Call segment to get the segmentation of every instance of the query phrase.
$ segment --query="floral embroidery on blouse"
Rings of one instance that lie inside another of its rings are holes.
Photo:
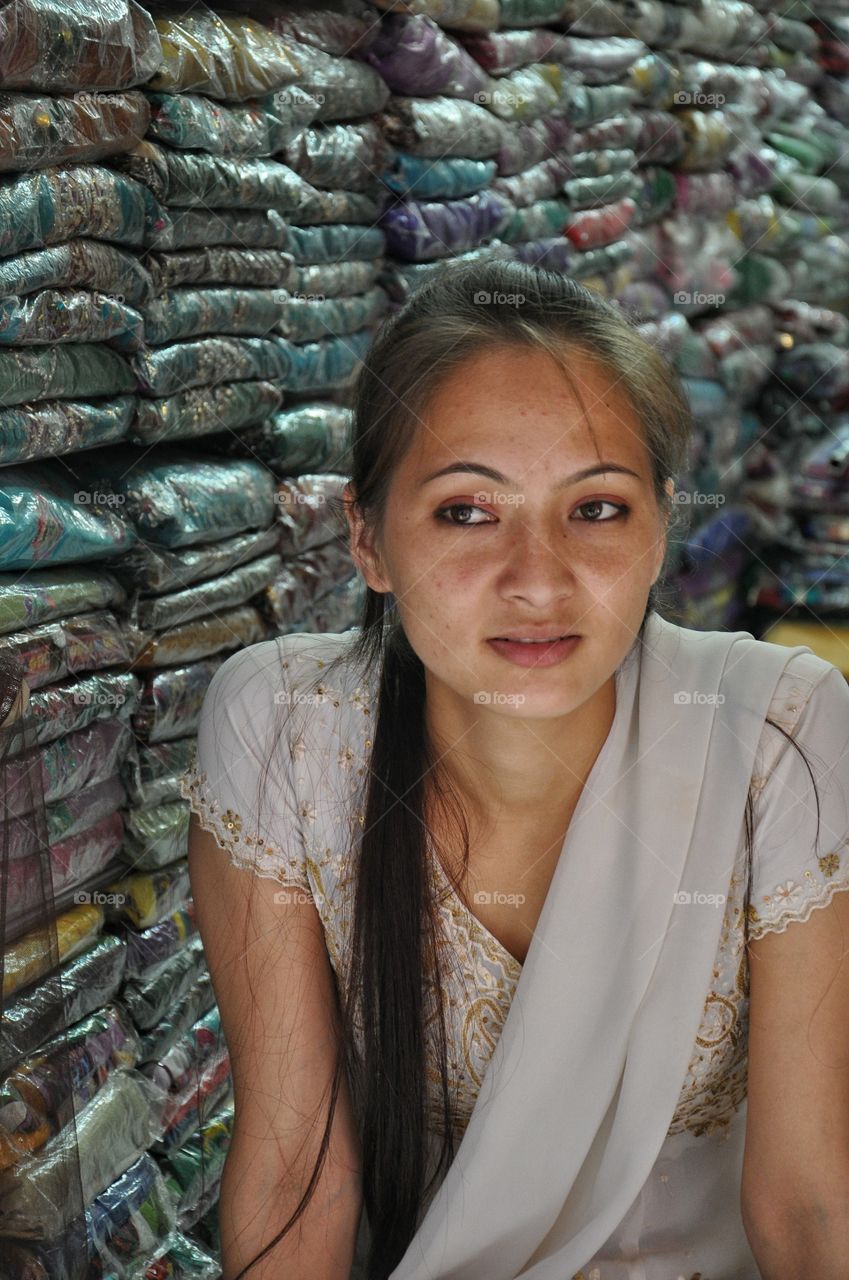
[[[366,816],[358,808],[371,745],[369,690],[359,684],[350,694],[343,687],[320,686],[334,741],[333,748],[319,749],[300,731],[290,745],[303,841],[301,857],[244,832],[244,816],[220,808],[207,791],[208,778],[193,765],[181,780],[181,792],[237,865],[310,891],[323,924],[330,960],[341,990],[350,965],[347,949],[352,927],[354,875],[345,857],[353,823],[362,828]],[[428,864],[444,929],[441,939],[449,1077],[459,1139],[472,1113],[483,1077],[500,1035],[523,967],[462,903],[435,855]],[[717,955],[700,1025],[669,1133],[710,1134],[728,1124],[746,1095],[749,993],[748,965],[743,934],[745,847],[743,841],[730,879]],[[817,859],[820,879],[808,868],[749,905],[749,936],[753,941],[768,931],[783,931],[791,920],[806,920],[814,908],[828,904],[835,890],[849,887],[849,842]],[[790,667],[780,679],[769,715],[791,733],[806,703],[800,683],[813,684]],[[340,825],[338,797],[331,787],[310,788],[309,764],[319,758],[323,770],[334,757],[351,812],[348,826]],[[441,1134],[442,1107],[435,1035],[427,1037],[426,1073],[432,1131]],[[751,782],[756,801],[785,739],[773,732],[771,745]],[[327,665],[306,648],[295,649],[288,669],[311,660],[314,671]],[[434,1010],[434,984],[428,977],[424,1008]],[[327,843],[332,829],[336,843]]]

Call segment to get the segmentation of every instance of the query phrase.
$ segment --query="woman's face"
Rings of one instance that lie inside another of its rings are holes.
[[[659,573],[664,553],[664,522],[654,496],[649,460],[640,425],[622,387],[586,356],[577,352],[568,364],[586,406],[586,418],[561,371],[547,354],[516,345],[479,353],[446,376],[422,413],[416,439],[392,479],[381,537],[375,541],[351,518],[352,550],[369,587],[394,594],[405,633],[429,675],[461,697],[506,714],[529,718],[569,714],[605,683],[631,647],[644,615],[649,589]],[[536,635],[581,637],[555,666],[520,665],[489,643],[492,638]],[[523,695],[506,702],[486,695]],[[576,475],[609,464],[594,475]]]

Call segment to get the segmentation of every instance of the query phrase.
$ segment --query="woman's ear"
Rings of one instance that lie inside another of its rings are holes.
[[[348,482],[343,489],[343,501],[349,528],[351,554],[357,568],[363,577],[368,587],[381,594],[391,592],[392,588],[385,573],[373,529],[367,525],[357,504],[355,490],[352,483]]]

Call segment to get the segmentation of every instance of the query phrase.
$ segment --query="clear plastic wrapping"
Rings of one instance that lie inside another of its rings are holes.
[[[41,562],[59,563],[99,558],[125,551],[135,540],[135,532],[106,504],[106,495],[75,489],[75,478],[59,470],[59,463],[43,462],[28,468],[8,467],[3,471],[3,486],[0,492],[0,567],[5,571],[34,568]]]
[[[62,617],[88,608],[95,609],[121,604],[126,598],[125,590],[113,575],[101,570],[74,565],[65,567],[58,566],[29,572],[24,582],[19,574],[0,574],[0,634],[7,634],[38,623]]]
[[[169,1016],[162,1019],[156,1027],[141,1036],[140,1064],[159,1061],[194,1023],[215,1005],[215,997],[209,973],[205,971],[196,983],[172,1009]]]
[[[89,343],[112,342],[123,351],[137,350],[144,341],[142,318],[139,312],[113,295],[90,291],[46,289],[25,297],[0,297],[0,344],[51,345],[58,342]]]
[[[301,81],[301,65],[292,50],[292,44],[247,16],[217,14],[199,3],[186,12],[157,18],[156,25],[161,43],[162,58],[158,72],[149,80],[149,89],[171,93],[196,92],[215,99],[239,101],[262,96]]]
[[[6,406],[19,405],[30,401],[57,397],[73,399],[92,396],[110,396],[135,391],[135,380],[129,365],[121,355],[104,344],[94,343],[72,343],[65,346],[32,349],[27,347],[0,349],[0,398]]]
[[[158,294],[177,285],[220,285],[265,286],[277,288],[291,288],[293,261],[291,254],[275,249],[242,249],[223,247],[148,254],[147,260]]]
[[[133,146],[144,136],[149,121],[149,109],[144,94],[137,92],[111,95],[81,93],[67,98],[14,94],[0,94],[0,170],[29,170],[56,164],[97,161]]]
[[[158,229],[150,233],[147,242],[152,249],[170,250],[229,246],[245,250],[255,248],[283,248],[287,245],[288,222],[277,210],[269,208],[249,210],[233,208],[220,211],[210,209],[176,208],[162,220]],[[149,190],[142,186],[151,201],[156,200]]]
[[[37,927],[5,945],[3,952],[3,1000],[48,975],[55,966],[55,959],[44,948],[43,931]],[[59,962],[69,960],[90,945],[102,930],[104,919],[103,907],[90,904],[82,904],[58,915],[55,921],[56,941],[56,956]],[[2,1206],[0,1202],[0,1233],[3,1225]],[[19,846],[14,852],[19,855],[21,851]]]
[[[128,723],[115,719],[99,721],[45,745],[39,753],[38,762],[41,772],[45,802],[51,804],[63,799],[93,782],[102,781],[116,771],[129,745],[130,732]],[[24,784],[24,770],[20,761],[14,759],[10,764],[6,797],[7,811],[15,814],[27,812],[27,803],[30,799],[28,789]]]
[[[317,118],[324,121],[369,116],[381,110],[386,104],[390,96],[389,87],[374,68],[353,58],[334,56],[312,46],[292,40],[287,42],[299,64],[298,88],[318,102]]]
[[[81,89],[117,90],[143,83],[155,72],[161,57],[159,40],[151,16],[133,0],[110,0],[110,4],[93,6],[86,0],[8,0],[0,11],[0,80],[6,89],[41,89],[56,93]]]
[[[340,338],[331,337],[303,343],[292,343],[293,368],[286,378],[284,385],[286,389],[308,395],[343,386],[353,377],[372,344],[374,330],[366,328]]]
[[[123,935],[127,950],[126,972],[128,976],[140,976],[157,967],[183,949],[186,944],[197,932],[193,902],[188,902],[185,906],[178,908],[166,918],[144,930],[136,930],[126,927]]]
[[[381,217],[380,225],[387,237],[387,247],[390,253],[409,261],[420,261],[446,257],[475,247],[500,230],[509,206],[492,192],[486,190],[465,199],[446,202],[426,202],[404,201],[389,207]]]
[[[184,392],[161,398],[141,397],[132,427],[127,431],[128,438],[137,444],[147,444],[162,440],[179,440],[240,427],[262,421],[281,404],[282,391],[278,382],[247,381],[194,388]]]
[[[274,576],[281,561],[278,553],[260,557],[219,576],[168,594],[140,600],[135,605],[132,616],[136,625],[141,628],[161,630],[186,623],[196,618],[245,603],[260,592]]]
[[[146,342],[152,345],[159,345],[205,334],[264,335],[279,321],[289,291],[281,289],[222,288],[168,290],[150,302],[143,311]]]
[[[100,397],[96,403],[72,400],[40,401],[0,410],[0,465],[48,458],[86,448],[115,442],[126,437],[135,412],[136,400],[134,396],[125,395],[109,399]]]
[[[317,263],[335,264],[341,259],[368,259],[381,257],[385,251],[386,243],[385,233],[376,227],[348,226],[336,225],[309,227],[292,226],[289,230],[288,248],[296,264]],[[297,276],[295,280],[296,291],[302,292]]]
[[[281,550],[284,555],[291,555],[311,549],[344,534],[341,498],[347,478],[333,473],[315,475],[304,475],[281,482],[278,488],[279,519],[284,531]]]
[[[244,104],[223,104],[195,94],[148,93],[152,113],[148,135],[173,147],[202,151],[223,156],[263,157],[282,151],[297,134],[316,117],[320,104],[293,84],[287,91]]]
[[[351,191],[374,191],[379,185],[379,174],[390,161],[391,151],[375,120],[329,124],[303,129],[286,147],[283,156],[289,166],[307,182],[320,188],[341,188]]]
[[[281,316],[275,324],[278,331],[293,342],[303,342],[333,335],[340,337],[365,327],[376,325],[388,310],[388,300],[383,288],[376,287],[364,293],[340,298],[324,298],[316,299],[293,297],[284,302]]]
[[[146,595],[180,591],[193,583],[221,575],[266,553],[277,549],[280,536],[278,527],[271,523],[268,528],[238,535],[202,545],[172,551],[139,543],[114,566],[115,573],[124,580],[131,594],[137,592]]]
[[[201,386],[240,380],[286,379],[292,367],[293,357],[290,345],[285,339],[273,335],[268,337],[235,337],[223,336],[207,337],[143,350],[132,358],[132,366],[141,389],[151,395],[161,397]]]
[[[35,625],[22,632],[12,634],[0,640],[0,653],[14,656],[20,664],[30,692],[70,674],[109,666],[126,665],[129,661],[129,654],[122,626],[111,611],[102,610]]]
[[[46,288],[74,289],[83,288],[118,296],[131,307],[139,307],[153,295],[153,284],[149,274],[136,255],[109,244],[94,240],[79,239],[0,259],[0,295],[27,294]]]
[[[388,13],[376,27],[375,38],[365,56],[393,92],[413,96],[447,95],[468,98],[488,87],[488,76],[458,41],[445,32],[432,18],[424,14]]]
[[[189,663],[236,648],[243,648],[267,638],[268,628],[257,609],[250,605],[242,605],[171,627],[165,631],[145,638],[146,642],[134,658],[134,669],[143,670]]]
[[[458,157],[432,160],[395,151],[390,167],[382,172],[382,181],[395,193],[428,200],[437,199],[456,198],[472,194],[489,186],[496,174],[497,166],[494,160],[474,160]]]
[[[215,672],[223,661],[223,657],[212,657],[180,667],[151,672],[145,676],[139,708],[133,719],[134,730],[142,741],[156,743],[183,737],[197,730],[203,698]],[[140,928],[155,921],[151,920],[135,924]]]
[[[190,884],[187,862],[181,861],[154,872],[123,876],[107,885],[107,890],[112,899],[109,909],[110,923],[128,923],[138,930],[147,928],[170,916],[175,910],[185,904],[190,895]],[[140,1061],[146,1060],[142,1051]]]
[[[434,158],[453,155],[476,159],[484,159],[494,156],[509,140],[509,131],[501,120],[482,104],[442,96],[424,100],[407,97],[394,97],[382,113],[381,126],[392,146],[416,155]]]
[[[183,948],[164,962],[152,974],[141,976],[130,976],[122,989],[122,1002],[131,1016],[135,1026],[142,1030],[149,1030],[155,1027],[165,1015],[170,1005],[178,1003],[189,989],[194,986],[205,966],[205,960],[202,943],[198,935],[188,940]],[[156,1081],[162,1087],[168,1088],[160,1076]]]
[[[215,208],[273,208],[279,213],[294,216],[307,205],[312,194],[309,184],[287,165],[271,159],[231,158],[196,152],[173,151],[150,140],[146,140],[113,159],[113,164],[134,179],[148,187],[158,201],[167,206]]]
[[[91,483],[101,483],[104,489],[126,499],[121,505],[122,514],[135,525],[143,538],[160,546],[175,548],[232,536],[252,528],[270,524],[273,518],[273,479],[259,463],[246,459],[213,462],[201,455],[163,447],[152,456],[148,449],[121,446],[103,450],[89,457]]]

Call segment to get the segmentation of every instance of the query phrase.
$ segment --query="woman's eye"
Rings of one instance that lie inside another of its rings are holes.
[[[579,511],[596,511],[601,508],[606,507],[614,508],[615,515],[602,518],[592,514],[581,522],[594,523],[605,523],[618,518],[627,514],[629,510],[626,504],[620,504],[605,500],[593,500],[582,504],[576,509]]]
[[[457,503],[448,505],[436,511],[436,518],[446,523],[460,527],[467,525],[490,523],[489,520],[474,521],[467,519],[457,519],[449,518],[449,513],[464,513],[477,512],[482,515],[486,515],[481,508],[465,503]]]

